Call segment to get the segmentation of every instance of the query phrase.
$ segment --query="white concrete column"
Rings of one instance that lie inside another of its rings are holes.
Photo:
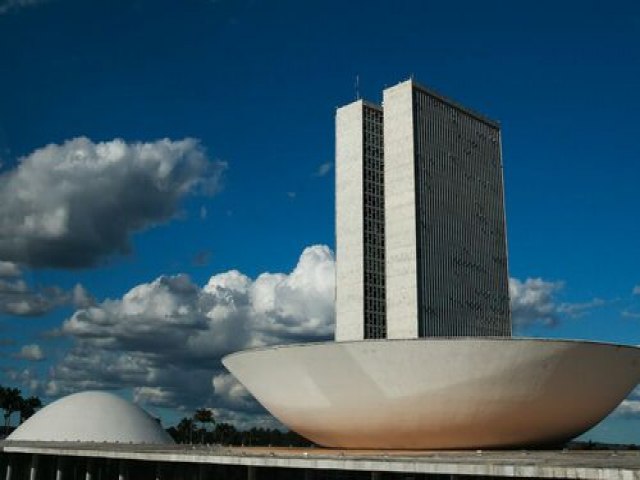
[[[92,463],[91,459],[87,459],[85,466],[85,480],[92,480]]]
[[[247,466],[247,480],[256,480],[256,467],[252,466]]]
[[[13,465],[12,458],[11,455],[8,459],[5,476],[5,480],[11,480],[12,478],[12,467]]]
[[[125,460],[120,460],[119,463],[119,469],[118,480],[128,480],[128,466]]]
[[[32,455],[30,468],[29,475],[29,480],[36,480],[37,475],[38,459],[38,455],[33,454],[35,455]]]
[[[56,471],[55,480],[62,480],[63,478],[63,469],[62,465],[63,461],[62,457],[58,456],[56,462]]]

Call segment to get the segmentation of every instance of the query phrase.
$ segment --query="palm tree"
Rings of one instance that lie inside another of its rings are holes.
[[[215,435],[217,439],[220,444],[224,444],[225,441],[232,442],[234,437],[236,436],[237,432],[236,428],[232,425],[227,423],[217,423],[215,430]]]
[[[210,423],[215,424],[215,420],[212,412],[210,409],[202,408],[195,411],[194,420],[201,423],[203,430],[201,434],[201,443],[204,443],[204,435],[206,431],[206,424]]]
[[[192,444],[192,440],[193,426],[194,422],[191,418],[183,417],[180,421],[176,427],[176,430],[182,443],[186,443],[188,441]]]
[[[20,424],[29,418],[35,413],[37,409],[42,407],[42,403],[40,399],[36,396],[32,396],[25,399],[21,399],[19,407],[20,417]]]
[[[0,387],[0,407],[4,412],[4,429],[6,433],[9,427],[11,414],[15,412],[19,411],[21,402],[23,401],[20,390],[15,388],[10,388]]]

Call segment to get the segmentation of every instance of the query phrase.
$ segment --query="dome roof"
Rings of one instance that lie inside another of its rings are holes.
[[[7,439],[14,441],[71,441],[146,444],[170,444],[174,442],[157,421],[140,407],[111,393],[96,391],[88,391],[70,395],[56,401],[39,411],[17,428]]]

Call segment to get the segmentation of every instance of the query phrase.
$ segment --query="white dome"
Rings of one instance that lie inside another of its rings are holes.
[[[56,401],[39,411],[17,428],[7,439],[13,441],[69,441],[150,444],[170,444],[174,442],[157,421],[140,407],[113,394],[99,391],[89,391],[70,395]]]

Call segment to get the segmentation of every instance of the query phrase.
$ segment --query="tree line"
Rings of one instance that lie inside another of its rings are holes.
[[[246,430],[238,430],[234,425],[224,422],[216,422],[211,410],[203,408],[198,410],[190,417],[184,417],[174,426],[169,427],[167,431],[177,443],[186,444],[217,444],[239,446],[295,446],[308,447],[313,445],[310,441],[292,431],[283,432],[277,429],[253,428]]]
[[[37,396],[23,397],[21,391],[15,388],[0,386],[0,409],[3,411],[4,421],[2,436],[8,435],[12,431],[11,420],[12,414],[19,413],[19,421],[18,425],[22,423],[36,412],[43,405],[41,400]]]

